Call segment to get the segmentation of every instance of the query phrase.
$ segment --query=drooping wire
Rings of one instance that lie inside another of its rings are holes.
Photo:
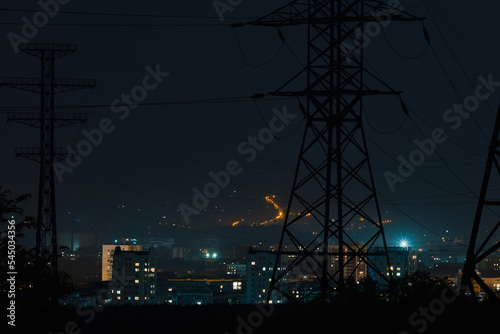
[[[276,135],[272,130],[269,125],[267,121],[263,115],[262,111],[257,102],[256,99],[253,99],[253,101],[258,111],[260,116],[267,128],[271,133],[276,140],[280,140],[280,138],[276,136]]]
[[[244,64],[247,66],[257,68],[262,67],[268,64],[277,58],[280,53],[285,45],[286,44],[282,41],[281,45],[276,53],[270,58],[266,61],[261,64],[252,64],[248,63],[239,37],[236,31],[236,30],[235,26],[231,26],[236,39],[238,47],[242,56]]]
[[[299,109],[301,110],[303,115],[302,119],[296,127],[284,136],[280,139],[282,140],[285,140],[298,130],[302,126],[303,122],[307,119],[307,113],[305,108],[301,102],[299,97],[297,97],[297,101],[299,105]]]
[[[447,141],[464,151],[472,154],[476,156],[485,157],[485,155],[483,154],[479,154],[464,147],[452,140],[448,138],[448,140]],[[436,128],[434,127],[427,122],[420,116],[417,113],[413,112],[413,114],[417,117],[432,130]],[[373,72],[380,78],[382,78],[382,77],[377,71],[371,63],[366,59],[364,59],[366,64],[370,66],[371,67]],[[402,109],[405,113],[405,114],[409,115],[409,111],[408,108],[400,96],[400,98]],[[427,30],[424,30],[424,34],[427,40],[430,40]],[[458,93],[455,86],[454,87],[457,94]],[[450,80],[450,82],[453,87],[453,84]],[[475,124],[479,127],[477,123]]]
[[[430,46],[430,44],[428,43],[422,52],[414,56],[408,56],[404,55],[393,47],[388,38],[386,34],[386,32],[384,28],[382,28],[382,32],[385,40],[390,49],[399,56],[405,59],[411,60],[416,59],[424,55],[428,50]],[[424,29],[424,33],[425,35],[425,31]]]
[[[285,37],[281,30],[280,30],[278,26],[278,33],[279,37],[284,44],[285,44],[289,51],[292,55],[302,67],[306,67],[305,66],[303,63],[287,42]]]
[[[382,131],[375,128],[370,121],[363,107],[364,118],[366,119],[367,123],[372,130],[376,133],[382,135],[387,135],[396,133],[402,129],[408,118],[408,114],[405,113],[405,115],[400,125],[397,126],[394,130],[386,131]]]

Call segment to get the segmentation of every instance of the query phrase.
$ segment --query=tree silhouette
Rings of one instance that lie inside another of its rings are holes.
[[[7,272],[16,271],[16,299],[18,306],[27,303],[31,305],[36,304],[43,305],[47,305],[49,300],[54,300],[71,291],[74,287],[68,274],[61,271],[59,282],[54,282],[47,268],[43,268],[41,272],[35,270],[35,254],[34,247],[27,248],[20,245],[21,240],[25,237],[27,230],[36,229],[36,223],[34,218],[29,216],[25,216],[21,204],[30,198],[30,194],[26,194],[16,197],[12,197],[10,190],[5,190],[0,187],[0,253],[1,257],[0,266],[0,274],[1,278],[0,287],[0,291],[3,291],[2,295],[2,299],[7,298],[7,292],[11,284],[7,281],[8,276]],[[15,240],[15,256],[9,255],[9,240]],[[8,229],[13,219],[15,222],[15,238],[11,233],[9,238]],[[55,285],[58,287],[56,291],[56,296],[52,295],[54,290],[47,288]],[[13,267],[9,267],[9,260],[15,262]]]

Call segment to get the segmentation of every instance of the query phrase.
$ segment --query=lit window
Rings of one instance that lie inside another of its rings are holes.
[[[256,264],[255,261],[252,261],[251,264],[252,266]]]
[[[121,296],[117,296],[117,300],[121,300]]]
[[[135,272],[139,272],[139,268],[135,268]]]
[[[118,295],[122,293],[120,292],[122,291],[118,290],[116,292]]]
[[[139,281],[137,278],[135,281],[136,284],[140,282]]]
[[[151,273],[152,272],[155,272],[155,268],[150,268]]]
[[[136,300],[139,300],[139,297],[137,296],[136,295],[134,299]]]
[[[135,263],[135,266],[138,267],[139,265],[139,263]]]

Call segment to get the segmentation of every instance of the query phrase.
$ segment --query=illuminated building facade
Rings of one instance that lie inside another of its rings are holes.
[[[343,276],[346,278],[351,278],[357,283],[363,278],[367,276],[367,264],[363,261],[361,257],[357,256],[350,256],[344,255],[344,271]],[[339,270],[339,255],[331,255],[330,260],[329,271],[331,275],[335,275]],[[344,253],[348,254],[352,249],[356,249],[362,246],[360,245],[351,245],[353,246],[344,245],[343,248]],[[329,251],[337,253],[339,252],[339,245],[333,244],[329,246]]]
[[[413,273],[416,269],[416,265],[417,265],[415,253],[411,251],[410,247],[387,247],[390,262],[393,276],[395,279],[404,277],[407,274]],[[376,255],[372,256],[372,260],[377,268],[383,273],[387,276],[389,276],[389,265],[388,267],[386,256],[382,253],[383,249],[380,249],[380,255]]]
[[[116,247],[119,247],[123,251],[142,251],[142,245],[132,244],[103,244],[102,247],[102,281],[112,281],[113,263],[113,258],[115,251]]]
[[[112,304],[117,305],[129,304],[136,305],[141,305],[156,304],[157,277],[156,270],[156,261],[154,248],[150,248],[149,251],[122,251],[120,247],[116,247],[114,254],[113,261],[114,272],[118,275],[113,275],[112,284]]]
[[[276,253],[265,251],[252,251],[247,255],[246,262],[246,275],[247,281],[246,285],[247,299],[247,304],[260,303],[266,303],[270,284],[272,277],[276,259]]]

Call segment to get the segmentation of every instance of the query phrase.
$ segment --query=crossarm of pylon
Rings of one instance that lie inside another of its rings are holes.
[[[321,13],[321,9],[330,2],[329,0],[315,1],[316,5],[304,0],[296,0],[282,7],[259,19],[246,24],[265,26],[281,26],[306,24],[312,21],[317,24],[328,24],[332,22],[325,17],[316,15]],[[365,1],[368,5],[367,10],[362,17],[365,22],[376,21],[421,21],[425,18],[420,18],[394,7],[387,5],[381,1]],[[346,7],[341,17],[336,18],[347,22],[360,21],[360,16],[355,14],[351,16],[349,14],[350,7]],[[373,11],[386,12],[381,15],[373,15]],[[355,3],[353,1],[352,7]]]
[[[14,150],[17,157],[23,157],[36,162],[40,162],[42,152],[39,147],[18,147]],[[67,158],[69,153],[66,148],[56,147],[53,154],[55,162],[63,160]],[[73,152],[77,152],[74,148]]]
[[[8,112],[7,115],[7,122],[14,122],[38,128],[40,127],[40,122],[41,120],[40,113],[24,112]],[[87,119],[87,113],[55,113],[54,116],[55,128],[77,123],[84,123]]]
[[[83,79],[63,78],[56,78],[55,81],[55,86],[56,92],[65,92],[82,89],[90,88],[94,88],[96,85],[96,80],[92,79]]]
[[[74,44],[66,44],[44,43],[21,43],[19,46],[19,50],[27,54],[37,57],[41,57],[41,54],[49,51],[53,53],[55,59],[75,52],[78,47]]]
[[[483,260],[484,259],[489,255],[496,251],[496,250],[500,248],[500,241],[499,241],[485,251],[480,255],[476,254],[475,262],[476,264]]]
[[[309,5],[308,1],[304,0],[296,0],[287,4],[265,16],[255,21],[249,22],[246,24],[261,26],[276,26],[297,25],[301,23],[306,23],[307,21],[309,9]]]
[[[81,123],[85,123],[87,120],[87,114],[85,113],[55,113],[55,120],[56,126],[54,127],[61,127],[74,124]]]
[[[38,113],[26,113],[10,112],[8,113],[7,114],[7,122],[14,122],[38,128],[40,127],[40,114]]]
[[[41,88],[41,82],[40,78],[30,78],[8,77],[2,77],[0,80],[0,87],[6,87],[18,89],[33,92],[39,93]]]

